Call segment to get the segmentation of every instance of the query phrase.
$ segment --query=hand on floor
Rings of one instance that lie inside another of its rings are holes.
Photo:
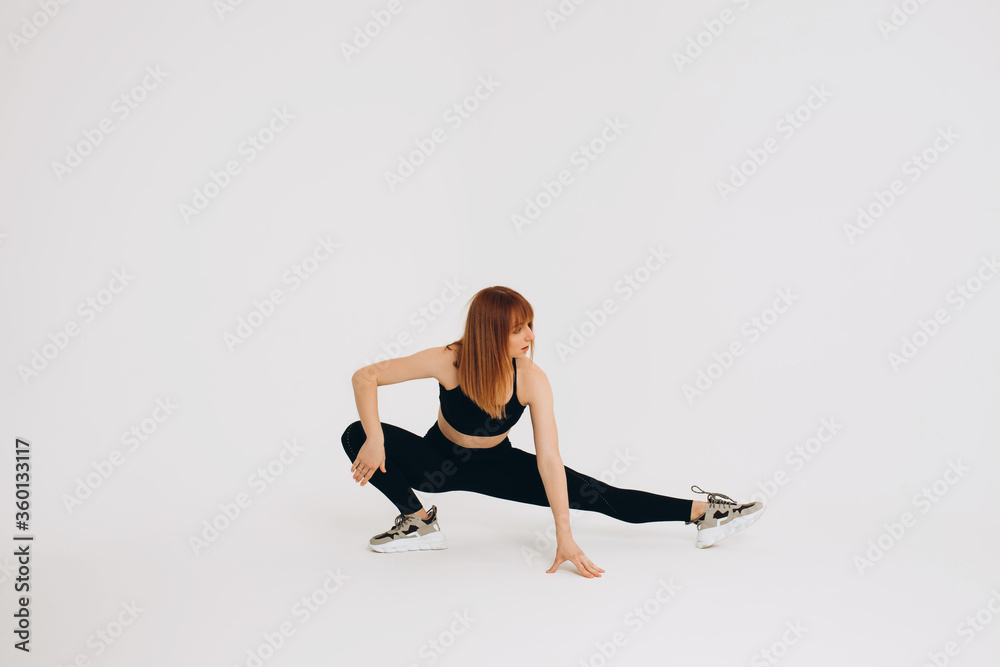
[[[570,561],[575,565],[582,575],[588,578],[600,577],[605,570],[601,569],[588,559],[581,549],[572,538],[563,538],[558,540],[556,556],[552,567],[545,572],[550,573],[554,573],[558,568],[560,564],[566,561]]]

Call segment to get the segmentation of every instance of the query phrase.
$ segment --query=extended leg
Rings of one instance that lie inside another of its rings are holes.
[[[598,512],[629,523],[642,523],[658,521],[686,521],[691,519],[695,501],[666,496],[643,491],[612,486],[565,466],[569,508]],[[462,481],[463,488],[489,496],[542,506],[550,506],[538,468],[535,455],[513,447],[506,457],[481,470],[470,471]]]

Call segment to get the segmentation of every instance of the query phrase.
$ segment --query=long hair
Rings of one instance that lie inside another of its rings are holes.
[[[463,392],[478,406],[496,420],[506,418],[506,403],[505,399],[507,380],[513,376],[512,362],[508,352],[511,333],[519,326],[527,326],[533,323],[533,308],[524,297],[512,289],[500,285],[480,289],[470,300],[462,338],[448,344],[445,349],[457,348],[457,359],[453,365],[458,369],[459,383]],[[528,353],[533,361],[533,341]]]

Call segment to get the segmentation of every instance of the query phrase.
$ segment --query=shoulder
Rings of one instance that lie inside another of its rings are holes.
[[[552,403],[552,392],[548,377],[541,367],[529,358],[523,357],[515,359],[518,377],[518,394],[525,399],[525,405],[545,403]]]
[[[421,353],[432,359],[441,376],[445,376],[454,372],[457,366],[458,355],[458,351],[457,347],[440,346],[438,347],[432,347],[421,351]]]

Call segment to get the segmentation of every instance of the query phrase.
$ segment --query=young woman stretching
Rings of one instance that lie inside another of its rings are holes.
[[[392,528],[371,538],[369,544],[374,551],[387,552],[447,548],[447,541],[438,524],[436,505],[426,512],[413,490],[432,493],[460,490],[552,508],[556,526],[557,548],[550,574],[566,561],[572,562],[584,577],[598,577],[605,571],[590,561],[571,536],[569,508],[595,511],[625,522],[681,521],[698,526],[696,547],[705,548],[751,525],[762,515],[762,502],[740,504],[723,494],[706,492],[692,485],[693,493],[707,493],[707,502],[682,499],[611,486],[564,466],[559,454],[552,393],[546,374],[532,361],[533,308],[518,292],[500,286],[481,289],[471,300],[462,338],[446,346],[426,349],[403,358],[386,360],[358,369],[352,379],[360,420],[351,423],[342,435],[342,445],[351,462],[352,478],[362,486],[371,481],[400,511]],[[377,410],[377,387],[420,378],[438,379],[440,407],[437,419],[423,437],[393,425],[381,422]],[[529,405],[536,455],[514,448],[506,435]]]

